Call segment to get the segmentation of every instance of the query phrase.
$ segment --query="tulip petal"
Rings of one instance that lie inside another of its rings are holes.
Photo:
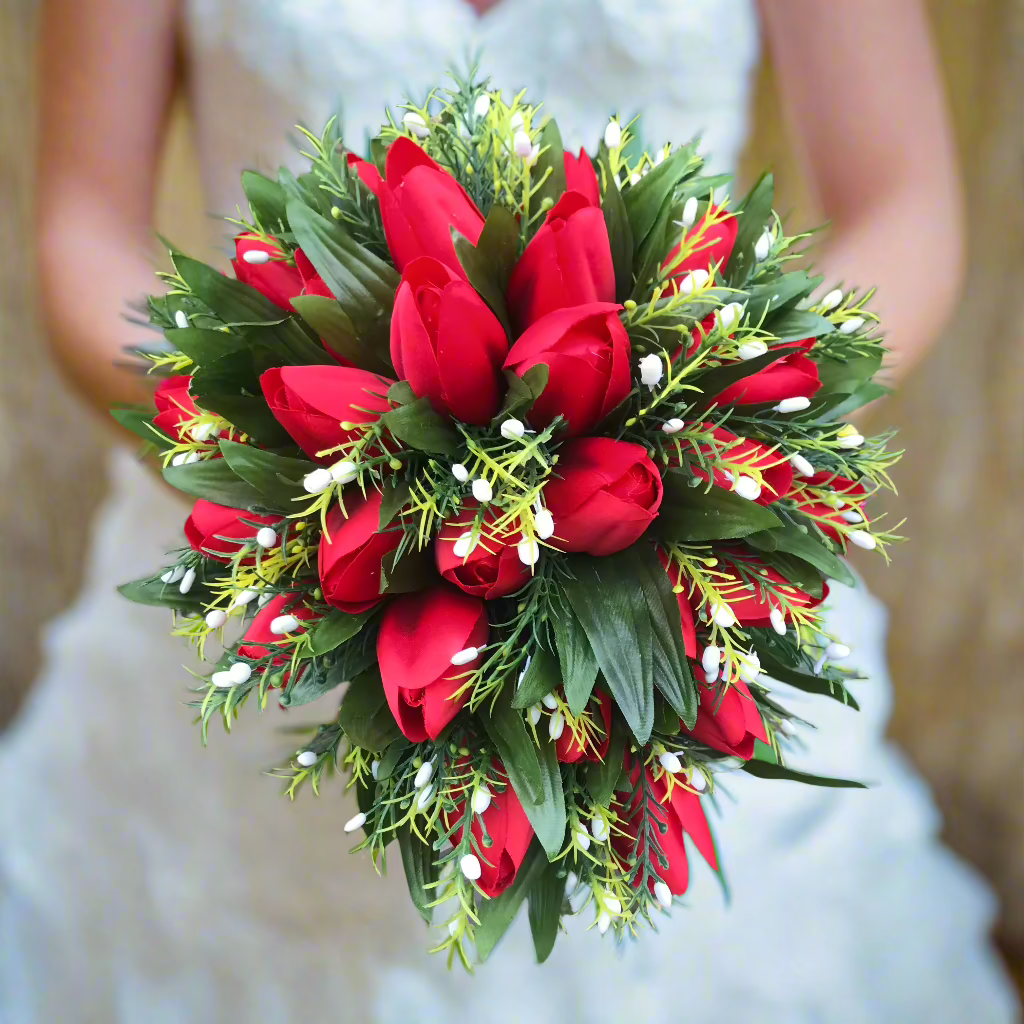
[[[585,196],[589,204],[596,207],[600,207],[600,188],[597,176],[591,160],[582,148],[577,156],[568,152],[564,154],[564,165],[566,177],[567,191],[577,192]]]
[[[731,405],[777,403],[788,397],[813,397],[821,387],[817,366],[813,360],[800,353],[794,353],[756,373],[731,385],[714,398],[719,407]]]
[[[232,262],[236,278],[259,292],[272,302],[286,310],[292,311],[291,299],[303,292],[303,281],[298,268],[283,258],[285,254],[278,245],[244,234],[235,237],[236,257]],[[249,252],[265,252],[272,258],[263,264],[245,262],[244,255]]]

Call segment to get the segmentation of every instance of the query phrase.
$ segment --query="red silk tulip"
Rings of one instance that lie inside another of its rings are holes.
[[[615,296],[615,279],[609,240],[603,212],[581,192],[566,192],[549,212],[543,225],[529,243],[512,272],[507,291],[508,306],[517,329],[522,331],[553,311],[590,304],[614,302]]]
[[[378,196],[383,180],[377,168],[374,164],[359,157],[354,153],[348,152],[345,158],[350,169],[354,170],[363,184],[374,196]]]
[[[831,473],[823,472],[808,478],[797,477],[789,496],[796,502],[798,510],[814,519],[823,532],[837,542],[841,541],[842,534],[839,527],[867,529],[869,520],[861,510],[869,491],[863,484]],[[852,525],[843,514],[855,507],[863,520]],[[831,497],[833,493],[843,504],[837,507],[825,500],[826,496]]]
[[[598,302],[550,313],[532,325],[513,345],[504,364],[521,377],[534,366],[544,363],[549,369],[548,384],[528,414],[529,423],[538,428],[546,427],[559,415],[564,416],[568,437],[588,433],[627,397],[632,387],[630,367],[631,350],[628,336],[618,316],[619,306],[612,303]]]
[[[179,375],[162,380],[154,393],[154,402],[158,412],[153,421],[155,426],[173,440],[180,441],[192,440],[183,434],[182,424],[196,417],[200,412],[190,394],[191,375]]]
[[[402,733],[415,743],[437,738],[466,702],[468,694],[454,700],[454,694],[464,685],[466,673],[480,664],[481,656],[470,657],[465,653],[487,645],[489,626],[484,602],[446,584],[423,591],[394,598],[383,611],[377,643],[377,652],[383,686],[390,709]],[[460,664],[452,664],[452,657],[461,654]]]
[[[281,516],[265,516],[199,499],[195,504],[184,528],[186,539],[194,550],[218,561],[227,562],[248,542],[254,541],[256,533],[264,526],[276,527],[280,522]]]
[[[235,238],[236,258],[231,262],[237,279],[257,290],[269,300],[283,309],[294,312],[291,299],[304,294],[332,295],[301,249],[295,251],[293,263],[288,260],[283,250],[272,241],[266,241],[248,234],[242,234]],[[246,258],[247,253],[266,254],[269,258],[263,263],[250,263]]]
[[[768,739],[762,718],[746,683],[740,679],[736,679],[722,692],[714,686],[698,684],[700,705],[695,727],[687,732],[700,742],[720,752],[748,760],[754,756],[755,739],[767,743]]]
[[[410,139],[403,137],[393,142],[387,153],[385,180],[380,184],[377,194],[388,248],[396,267],[401,273],[409,263],[422,256],[430,256],[439,260],[460,277],[466,277],[456,256],[451,233],[453,228],[475,245],[483,229],[484,218],[462,186]]]
[[[734,247],[739,227],[737,217],[730,215],[705,228],[708,219],[707,215],[686,233],[684,240],[694,239],[700,231],[704,232],[693,251],[675,267],[671,270],[669,279],[670,283],[679,284],[691,271],[700,270],[711,273],[717,265],[719,277],[727,266]],[[672,249],[663,264],[665,268],[669,268],[682,250],[682,242]]]
[[[805,354],[814,345],[814,338],[803,341],[776,347],[773,351],[786,350],[780,359],[754,374],[736,382],[714,397],[715,404],[721,407],[733,405],[776,404],[787,398],[798,397],[812,398],[820,389],[821,384],[816,363]]]
[[[476,885],[490,898],[497,897],[511,885],[515,878],[533,839],[534,831],[513,788],[507,781],[507,776],[501,770],[499,779],[507,784],[501,793],[494,792],[489,805],[482,815],[473,813],[471,831],[475,839],[482,872]],[[444,815],[446,826],[450,827],[465,817],[466,809],[464,801],[454,812]],[[456,845],[462,841],[463,828],[459,827],[453,833],[452,840]],[[485,845],[484,836],[485,832],[491,845]]]
[[[597,556],[608,555],[628,547],[639,539],[655,519],[663,497],[662,479],[643,446],[607,438],[582,438],[568,442],[561,448],[556,477],[550,479],[544,490],[545,503],[554,518],[555,533],[551,543],[563,551],[584,552]]]
[[[275,652],[285,635],[273,632],[270,627],[275,620],[285,615],[292,615],[299,623],[295,629],[289,631],[289,635],[295,635],[304,632],[312,622],[318,620],[320,616],[302,602],[299,596],[291,594],[281,594],[272,598],[256,615],[247,630],[238,651],[240,656],[254,660],[265,658]],[[290,660],[290,654],[282,653],[273,659],[273,665],[280,665]]]
[[[417,396],[429,398],[436,410],[469,424],[487,425],[499,409],[505,383],[500,370],[508,351],[507,336],[496,317],[470,285],[438,260],[426,257],[408,263],[396,296],[391,323],[391,356],[398,375],[408,381]]]
[[[471,533],[476,510],[473,506],[464,509],[456,521],[444,523],[435,544],[435,555],[438,570],[444,578],[469,594],[488,600],[510,595],[521,589],[531,578],[531,569],[520,560],[516,549],[522,535],[518,533],[496,533],[490,525],[494,520],[493,514],[487,517],[474,542],[464,535]]]
[[[740,625],[755,626],[768,626],[771,622],[771,613],[778,605],[778,601],[772,599],[765,588],[755,585],[753,590],[748,589],[748,578],[740,575],[735,568],[721,558],[715,570],[718,575],[715,584],[729,611]],[[786,587],[785,595],[789,604],[813,609],[828,597],[828,585],[823,583],[823,597],[817,598],[801,590],[772,568],[758,563],[752,559],[745,559],[749,574],[753,571],[771,583],[773,588]],[[750,569],[751,564],[757,568]]]
[[[345,510],[336,504],[328,513],[325,532],[319,547],[319,574],[325,601],[333,606],[354,615],[372,607],[383,599],[380,591],[382,561],[396,550],[403,536],[401,530],[379,531],[380,509],[383,495],[374,489],[364,497],[356,490],[345,493]]]
[[[688,657],[697,658],[697,642],[691,590],[687,580],[683,577],[681,566],[677,563],[671,562],[666,552],[658,547],[657,554],[669,578],[669,582],[673,588],[682,587],[681,591],[676,594],[680,615],[685,651]]]
[[[592,163],[582,147],[578,155],[564,153],[564,166],[566,178],[566,191],[582,194],[592,206],[600,207],[600,188],[598,179]]]
[[[600,732],[594,731],[588,734],[585,744],[566,727],[555,743],[556,759],[563,763],[575,763],[581,761],[602,761],[607,756],[611,737],[611,697],[603,691],[597,690],[594,695],[598,700],[597,715],[595,715],[594,701],[589,702],[588,709],[593,717],[600,716],[600,723],[594,723],[600,727]]]
[[[636,763],[627,752],[624,762],[635,790],[642,770],[647,774],[647,787],[652,797],[647,803],[647,815],[665,827],[665,831],[655,830],[656,840],[668,864],[663,864],[655,851],[645,851],[645,840],[640,837],[638,856],[648,856],[654,865],[654,871],[674,895],[682,895],[687,891],[689,876],[688,863],[683,837],[685,832],[712,869],[717,870],[717,858],[711,833],[699,797],[673,778],[671,786],[664,773],[655,778],[652,768]],[[633,794],[620,793],[619,826],[626,835],[613,835],[612,842],[620,856],[628,857],[635,847],[643,812],[643,793],[641,789]]]
[[[307,365],[282,367],[266,371],[260,379],[264,395],[272,413],[306,454],[319,462],[330,463],[340,459],[340,454],[319,456],[318,452],[326,451],[361,437],[363,433],[357,429],[342,429],[341,423],[363,424],[375,422],[392,407],[386,396],[394,381],[357,368],[335,366]]]

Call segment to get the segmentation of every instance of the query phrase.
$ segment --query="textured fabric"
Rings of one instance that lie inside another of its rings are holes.
[[[882,608],[862,591],[833,588],[833,623],[872,678],[856,686],[861,714],[828,701],[784,694],[822,728],[804,731],[800,767],[875,781],[869,792],[819,790],[736,775],[720,780],[719,813],[709,812],[732,897],[728,908],[708,868],[694,855],[687,903],[654,934],[621,949],[575,921],[545,967],[535,968],[525,914],[486,966],[471,980],[423,952],[430,938],[410,906],[397,855],[382,880],[365,857],[348,857],[343,824],[356,808],[337,782],[290,804],[262,773],[296,742],[279,729],[327,719],[332,701],[286,712],[246,706],[230,738],[213,729],[205,751],[184,707],[186,646],[168,636],[168,615],[121,600],[115,584],[150,572],[179,539],[188,509],[121,453],[112,462],[113,491],[97,523],[85,590],[46,638],[46,670],[0,754],[0,1021],[276,1024],[320,1019],[385,1022],[610,1022],[672,1019],[827,1024],[1004,1024],[1015,1019],[1012,997],[984,940],[993,909],[988,892],[936,840],[938,821],[924,786],[881,738],[889,710]],[[188,22],[193,84],[211,210],[233,211],[240,167],[297,163],[280,140],[298,119],[316,126],[339,97],[358,133],[375,126],[383,98],[425,85],[448,60],[482,43],[489,68],[510,86],[528,85],[556,108],[568,145],[593,140],[617,102],[624,117],[643,109],[646,138],[680,140],[704,128],[719,167],[731,166],[743,135],[746,94],[757,42],[752,12],[745,0],[506,0],[480,21],[461,0],[192,0]]]

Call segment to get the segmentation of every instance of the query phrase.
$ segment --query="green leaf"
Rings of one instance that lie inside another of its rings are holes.
[[[338,723],[351,742],[367,750],[382,751],[391,743],[400,738],[401,734],[388,706],[381,682],[379,669],[375,665],[352,680],[346,692],[339,712]]]
[[[489,211],[481,234],[476,246],[453,228],[452,236],[456,254],[469,282],[492,310],[509,337],[513,334],[504,295],[518,253],[519,227],[514,215],[506,208],[496,203]]]
[[[577,556],[568,561],[572,577],[562,581],[563,591],[588,638],[607,687],[638,741],[646,744],[653,728],[654,707],[653,680],[650,662],[646,664],[641,650],[651,643],[650,617],[637,587],[624,586],[617,565],[617,556],[593,560]]]
[[[755,534],[746,536],[746,542],[759,550],[764,542],[773,544],[769,551],[780,550],[795,556],[811,565],[829,578],[837,580],[851,587],[856,585],[856,579],[841,558],[829,550],[818,540],[808,534],[804,533],[794,525],[786,524],[771,530],[767,535]]]
[[[305,295],[292,298],[292,305],[296,311],[324,342],[330,350],[360,368],[376,373],[390,375],[394,373],[387,344],[381,342],[381,332],[370,327],[359,333],[342,306],[337,300],[321,295]]]
[[[811,785],[832,788],[847,788],[864,789],[868,788],[864,783],[848,780],[818,776],[794,770],[782,765],[760,760],[746,761],[741,767],[745,771],[759,778],[788,780]]]
[[[460,441],[458,433],[434,408],[429,399],[424,397],[411,403],[394,408],[382,415],[380,421],[397,439],[415,449],[433,454],[453,455],[458,452]]]
[[[286,708],[306,705],[320,698],[344,682],[336,674],[308,661],[305,668],[297,678],[293,675],[280,697],[280,705]]]
[[[387,528],[409,501],[411,494],[410,486],[406,481],[392,476],[382,484],[382,499],[380,508],[378,529],[382,531]]]
[[[617,788],[617,784],[623,770],[623,763],[627,734],[613,714],[609,748],[604,761],[589,762],[586,767],[586,784],[593,800],[598,804],[604,805],[608,804]]]
[[[660,164],[649,171],[640,181],[623,192],[622,197],[629,220],[635,245],[641,246],[666,209],[670,206],[676,188],[691,168],[693,148],[688,146],[677,150]]]
[[[528,894],[528,915],[538,963],[544,963],[552,951],[558,935],[560,918],[565,896],[565,879],[559,875],[557,866],[549,864],[544,872],[534,883]]]
[[[358,332],[364,330],[391,312],[400,277],[392,267],[355,242],[339,224],[321,216],[302,203],[290,198],[287,207],[287,218],[297,241]]]
[[[395,741],[389,745],[379,760],[377,774],[377,780],[383,780],[390,778],[395,769],[404,756],[412,749],[413,745],[404,738]]]
[[[349,614],[336,609],[320,620],[310,634],[309,642],[314,656],[322,655],[332,651],[357,635],[366,623],[373,615],[376,609],[371,609],[357,614]]]
[[[855,393],[878,373],[881,366],[883,352],[877,351],[869,354],[853,355],[845,359],[837,359],[824,354],[817,361],[818,374],[822,384],[819,395],[835,394],[850,395]]]
[[[536,208],[541,209],[545,200],[550,200],[551,205],[557,203],[567,189],[563,144],[557,124],[554,119],[549,118],[545,123],[537,140],[541,149],[531,176],[534,180],[541,181],[548,169],[550,172],[537,189],[531,200],[531,205],[536,202]]]
[[[687,476],[679,470],[669,470],[664,477],[665,497],[654,527],[662,538],[678,542],[738,539],[766,529],[772,529],[781,525],[777,516],[765,506],[759,505],[723,488],[713,486],[707,491],[704,485],[694,488],[687,485]]]
[[[163,471],[163,477],[172,486],[188,495],[237,509],[252,510],[258,508],[268,508],[258,490],[237,475],[224,459],[211,459],[180,466],[167,466]]]
[[[537,647],[531,654],[530,663],[524,674],[521,682],[512,699],[512,707],[521,710],[536,704],[546,695],[554,691],[562,682],[563,677],[558,658],[544,647]]]
[[[790,305],[799,298],[809,295],[823,281],[823,276],[811,277],[806,271],[800,270],[780,275],[770,281],[758,285],[750,290],[746,305],[746,312],[750,322],[755,325],[759,324],[764,316]]]
[[[740,287],[745,282],[756,265],[754,248],[766,226],[771,224],[774,189],[773,175],[767,172],[759,179],[738,209],[738,227],[737,236],[728,265],[725,270],[727,284],[732,287]]]
[[[777,317],[771,316],[766,318],[763,329],[776,337],[777,341],[795,341],[816,338],[832,333],[835,329],[829,320],[819,314],[807,310],[787,309]]]
[[[188,327],[168,329],[164,331],[167,340],[178,350],[190,358],[197,367],[214,362],[221,357],[245,348],[249,344],[242,334],[232,331]]]
[[[277,228],[285,223],[286,193],[280,184],[255,171],[247,170],[241,173],[241,183],[250,206],[264,229]]]
[[[856,391],[842,399],[838,404],[824,404],[821,410],[817,412],[817,418],[823,421],[832,421],[849,417],[852,413],[873,402],[892,393],[892,389],[876,381],[868,381],[859,387]]]
[[[121,585],[117,588],[120,594],[132,602],[152,606],[156,606],[178,610],[194,610],[212,599],[212,593],[198,578],[187,594],[180,594],[179,583],[164,584],[160,578],[138,580]]]
[[[123,427],[149,443],[162,449],[170,447],[175,443],[153,424],[154,415],[152,409],[127,408],[114,408],[110,410],[110,416]]]
[[[479,909],[480,922],[473,933],[478,957],[482,962],[486,961],[512,923],[521,905],[531,888],[547,869],[548,861],[540,844],[535,840],[531,845],[511,885],[497,897],[483,901]]]
[[[770,551],[761,549],[761,558],[766,564],[775,569],[788,581],[819,600],[823,597],[823,584],[821,573],[806,561],[782,551]],[[771,536],[771,530],[756,535],[760,541],[765,540]]]
[[[510,782],[550,860],[557,856],[563,844],[566,824],[563,785],[554,745],[547,737],[541,737],[539,749],[525,726],[521,712],[500,700],[492,711],[482,707],[479,713],[489,736],[497,748]]]
[[[508,387],[502,407],[492,421],[492,426],[498,426],[510,416],[525,416],[546,388],[549,377],[549,368],[546,364],[540,363],[528,369],[521,378],[511,370],[506,370],[504,374]]]
[[[251,485],[261,495],[261,502],[265,507],[284,512],[296,511],[295,499],[305,499],[309,496],[301,483],[307,474],[316,468],[315,464],[307,460],[281,456],[269,451],[221,438],[219,445],[225,461],[235,475]]]
[[[607,146],[602,142],[599,149],[599,164],[601,184],[601,203],[609,239],[615,276],[617,301],[621,302],[628,298],[633,288],[633,274],[634,240],[629,218],[617,181],[612,173]]]
[[[792,350],[771,349],[762,355],[746,360],[724,364],[693,375],[688,382],[701,390],[710,403],[727,388],[740,381],[755,374],[792,354]]]
[[[416,909],[427,924],[431,923],[433,915],[432,903],[436,898],[433,885],[439,877],[432,847],[412,834],[410,827],[407,823],[398,830],[398,838],[400,851],[411,898]]]
[[[574,613],[568,612],[555,618],[553,624],[561,678],[570,712],[576,717],[586,708],[596,683],[598,671],[598,662],[586,632]]]
[[[775,764],[779,764],[777,755],[774,749],[768,744],[755,738],[753,758],[757,760]]]

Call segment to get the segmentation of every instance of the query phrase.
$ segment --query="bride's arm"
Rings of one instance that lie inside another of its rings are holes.
[[[98,406],[143,399],[148,390],[143,379],[115,367],[125,347],[153,335],[124,321],[126,297],[140,297],[154,290],[152,216],[158,160],[174,78],[177,0],[48,0],[43,4],[39,57],[41,116],[36,186],[38,259],[43,306],[56,356],[74,383]]]
[[[825,3],[820,0],[760,0],[764,28],[789,127],[825,217],[833,223],[826,249],[815,253],[815,263],[829,278],[860,286],[879,283],[874,308],[883,318],[895,376],[903,375],[923,355],[950,313],[963,278],[962,201],[943,89],[924,6],[919,0],[863,0]]]

